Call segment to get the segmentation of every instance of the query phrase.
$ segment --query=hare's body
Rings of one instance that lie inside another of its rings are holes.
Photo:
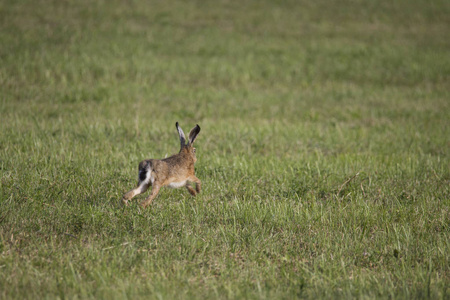
[[[128,200],[139,194],[144,193],[152,185],[151,194],[140,204],[144,207],[150,205],[153,200],[157,195],[161,187],[166,186],[173,188],[186,187],[190,193],[194,196],[201,191],[201,181],[195,175],[194,163],[196,162],[195,149],[192,145],[196,137],[200,131],[200,127],[197,125],[191,130],[188,143],[186,145],[186,140],[183,132],[177,122],[176,126],[180,136],[181,148],[179,153],[167,158],[161,160],[155,159],[144,160],[139,165],[139,175],[138,186],[134,189],[126,193],[123,197],[124,204],[128,206]],[[196,189],[191,186],[190,183],[195,183]]]

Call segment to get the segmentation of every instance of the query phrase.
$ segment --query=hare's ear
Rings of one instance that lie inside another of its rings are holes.
[[[177,121],[176,123],[176,127],[178,131],[180,140],[181,148],[186,145],[186,138],[184,133],[182,129],[181,130],[181,126],[180,128]]]
[[[190,131],[189,136],[189,144],[193,144],[196,138],[200,131],[200,128],[198,124]]]

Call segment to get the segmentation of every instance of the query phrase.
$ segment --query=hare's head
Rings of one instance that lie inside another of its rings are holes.
[[[178,122],[176,122],[176,128],[177,128],[180,140],[180,153],[184,152],[188,154],[193,157],[194,162],[196,162],[196,157],[195,153],[196,149],[192,146],[196,138],[200,131],[200,128],[198,124],[193,128],[190,131],[188,140],[186,143],[186,138],[184,133],[180,126],[179,128]]]

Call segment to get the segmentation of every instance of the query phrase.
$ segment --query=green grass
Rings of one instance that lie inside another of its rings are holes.
[[[448,299],[450,295],[450,165],[449,161],[450,131],[450,4],[446,1],[99,1],[1,1],[0,10],[0,299],[68,298],[123,299],[175,299],[410,298]],[[196,142],[198,160],[195,171],[203,183],[203,192],[194,199],[185,189],[163,189],[150,208],[142,211],[136,204],[146,195],[138,196],[130,207],[121,207],[121,195],[136,184],[138,162],[146,158],[161,158],[179,151],[175,122],[179,121],[185,132],[198,123],[203,128]]]

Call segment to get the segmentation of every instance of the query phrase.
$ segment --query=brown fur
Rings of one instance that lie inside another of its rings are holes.
[[[139,179],[138,186],[125,194],[122,200],[125,205],[128,205],[128,201],[137,195],[145,192],[151,184],[152,188],[150,195],[140,204],[144,208],[152,203],[153,199],[156,198],[161,187],[166,186],[175,185],[172,187],[180,187],[185,186],[191,195],[196,196],[201,190],[201,181],[195,175],[194,163],[197,161],[193,144],[201,128],[197,125],[192,129],[189,135],[189,139],[187,143],[183,131],[179,127],[177,121],[176,125],[180,138],[181,145],[179,153],[161,160],[155,159],[143,160],[139,165]],[[196,187],[195,190],[190,183],[195,183]]]

